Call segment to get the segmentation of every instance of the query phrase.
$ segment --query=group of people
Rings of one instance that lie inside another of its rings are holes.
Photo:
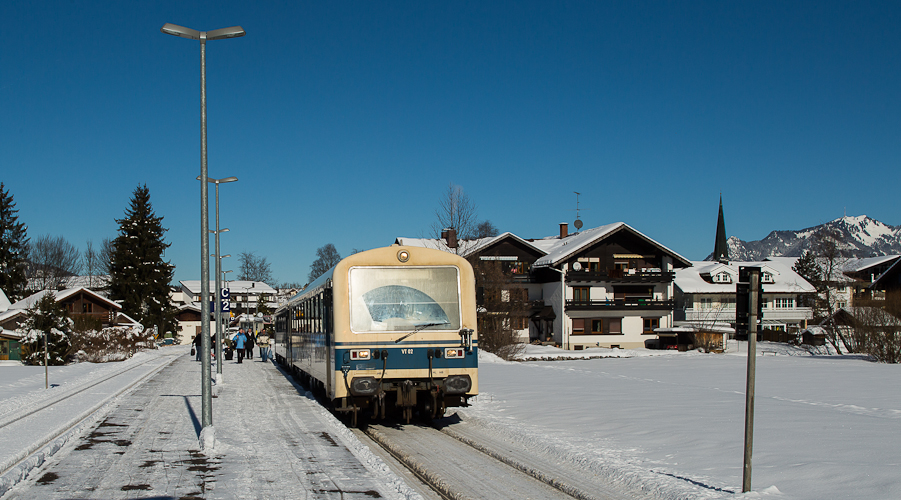
[[[253,359],[253,349],[255,344],[259,346],[260,350],[260,357],[262,362],[267,362],[271,356],[270,343],[270,337],[267,330],[262,330],[257,334],[250,330],[245,331],[242,327],[234,339],[236,351],[238,355],[237,363],[242,363],[245,356],[249,359]]]
[[[267,362],[271,357],[270,337],[267,330],[261,330],[257,335],[251,330],[247,330],[240,328],[233,341],[233,348],[237,354],[237,363],[242,363],[244,358],[253,359],[253,351],[255,345],[259,346],[261,362]],[[191,352],[195,354],[195,359],[200,362],[201,342],[201,334],[198,332],[193,341],[194,347]],[[211,346],[215,346],[215,337],[211,334]],[[231,359],[227,355],[226,359]]]

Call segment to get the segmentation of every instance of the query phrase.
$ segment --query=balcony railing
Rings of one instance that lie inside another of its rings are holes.
[[[646,268],[644,269],[631,269],[627,270],[609,269],[602,271],[589,271],[585,270],[577,271],[568,271],[566,277],[567,281],[597,281],[620,282],[670,282],[674,280],[675,272],[668,272],[655,268]]]
[[[566,300],[566,306],[567,310],[588,310],[611,309],[635,309],[648,310],[652,309],[673,310],[675,303],[673,300],[659,300],[630,298],[628,299],[596,300],[583,301],[575,300]]]

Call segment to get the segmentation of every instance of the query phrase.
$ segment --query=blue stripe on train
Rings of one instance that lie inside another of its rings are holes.
[[[431,348],[423,347],[398,347],[394,348],[380,348],[379,351],[388,351],[387,370],[408,369],[416,369],[427,370],[429,366],[427,351]],[[441,351],[441,358],[432,358],[432,370],[447,369],[477,368],[478,348],[473,348],[472,353],[466,352],[464,358],[445,358],[444,347],[433,348]],[[335,359],[336,369],[340,369],[342,365],[349,365],[352,370],[383,370],[383,359],[373,359],[357,361],[350,359],[350,349],[335,349]]]
[[[373,346],[403,347],[407,345],[435,345],[443,347],[459,347],[461,342],[457,339],[451,339],[447,340],[425,340],[413,341],[405,340],[399,343],[392,341],[381,341],[373,342],[369,341],[351,342],[335,342],[335,347],[342,347],[346,346],[350,347],[354,347],[358,346],[362,347]],[[473,339],[473,345],[477,345],[478,341]]]

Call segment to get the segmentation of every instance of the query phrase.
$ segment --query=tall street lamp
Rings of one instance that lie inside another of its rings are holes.
[[[245,36],[246,32],[239,26],[219,29],[206,32],[167,23],[161,28],[162,33],[200,41],[201,69],[201,224],[201,283],[202,311],[209,311],[209,279],[208,196],[207,140],[205,46],[207,41]],[[212,427],[212,390],[210,376],[211,362],[210,364],[209,314],[202,314],[201,318],[202,402],[202,415],[201,448],[214,447],[215,437],[213,433],[204,433],[207,429]]]
[[[221,344],[222,340],[221,317],[221,294],[222,288],[220,280],[221,272],[221,258],[217,256],[216,267],[216,285],[217,295],[216,318],[217,325],[215,341],[216,347],[216,357],[217,361],[216,377],[217,385],[222,383],[222,356]],[[219,184],[238,181],[237,177],[231,176],[221,179],[207,178],[208,182],[215,184],[216,230],[211,232],[215,233],[215,255],[220,255],[219,236],[220,232],[227,232],[229,229],[220,229],[219,224]],[[196,180],[201,180],[200,175]]]
[[[231,254],[222,255],[214,254],[216,257],[216,289],[219,295],[217,300],[216,311],[216,322],[215,345],[217,365],[216,381],[217,385],[222,383],[222,337],[223,333],[221,324],[223,309],[222,311],[223,297],[222,292],[224,288],[220,280],[221,272],[221,259],[231,257]],[[229,231],[227,227],[216,232],[216,245],[217,253],[219,248],[218,241],[219,233]]]

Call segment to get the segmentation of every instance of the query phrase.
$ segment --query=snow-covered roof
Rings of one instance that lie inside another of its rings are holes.
[[[9,309],[11,303],[10,301],[2,289],[0,289],[0,312],[3,312]]]
[[[448,247],[445,239],[397,237],[395,241],[398,245],[433,249],[450,252],[454,249]],[[474,248],[483,248],[486,242],[494,239],[496,237],[489,237],[470,240],[457,239],[457,243],[460,256],[467,255],[472,252]]]
[[[586,230],[568,236],[564,238],[550,237],[539,240],[531,241],[534,246],[544,251],[548,254],[535,262],[534,267],[546,267],[555,265],[570,258],[575,254],[593,244],[622,229],[626,229],[636,235],[673,256],[677,260],[681,261],[686,265],[690,265],[690,261],[623,222],[618,222]]]
[[[121,326],[125,326],[127,325],[144,327],[133,318],[123,312],[118,312],[117,315],[116,322]]]
[[[232,294],[246,293],[255,294],[275,294],[276,290],[264,282],[248,281],[228,281],[222,283],[224,288],[226,285]],[[186,280],[179,283],[192,294],[201,294],[201,280]],[[215,281],[211,279],[209,290],[215,291],[216,287]]]
[[[510,238],[528,247],[532,248],[539,253],[548,253],[532,242],[524,239],[510,232],[505,232],[497,236],[481,238],[470,240],[458,240],[459,255],[464,257],[482,250],[504,239]],[[398,237],[395,241],[396,244],[403,246],[409,246],[436,249],[448,252],[452,250],[447,245],[444,239],[432,239],[418,238]]]
[[[9,309],[0,313],[0,322],[4,322],[18,315],[25,315],[26,311],[23,309]]]
[[[40,291],[11,305],[8,309],[29,309],[47,293],[52,293],[56,302],[61,302],[68,298],[81,292],[91,296],[99,302],[106,304],[110,308],[116,310],[120,310],[122,306],[95,292],[83,287],[79,287],[56,291]]]
[[[887,256],[882,256],[863,258],[852,258],[845,262],[843,266],[843,272],[856,272],[864,270],[871,267],[880,265],[894,261],[899,259],[900,255],[885,255]]]
[[[763,272],[769,272],[773,279],[773,283],[761,283],[765,293],[812,293],[816,291],[812,285],[782,262],[775,260],[758,262],[731,262],[727,264],[713,261],[693,261],[691,267],[676,270],[674,284],[686,294],[721,293],[735,293],[740,267],[760,267]],[[723,271],[727,272],[733,277],[731,283],[717,283],[709,281],[704,276],[711,277]]]

